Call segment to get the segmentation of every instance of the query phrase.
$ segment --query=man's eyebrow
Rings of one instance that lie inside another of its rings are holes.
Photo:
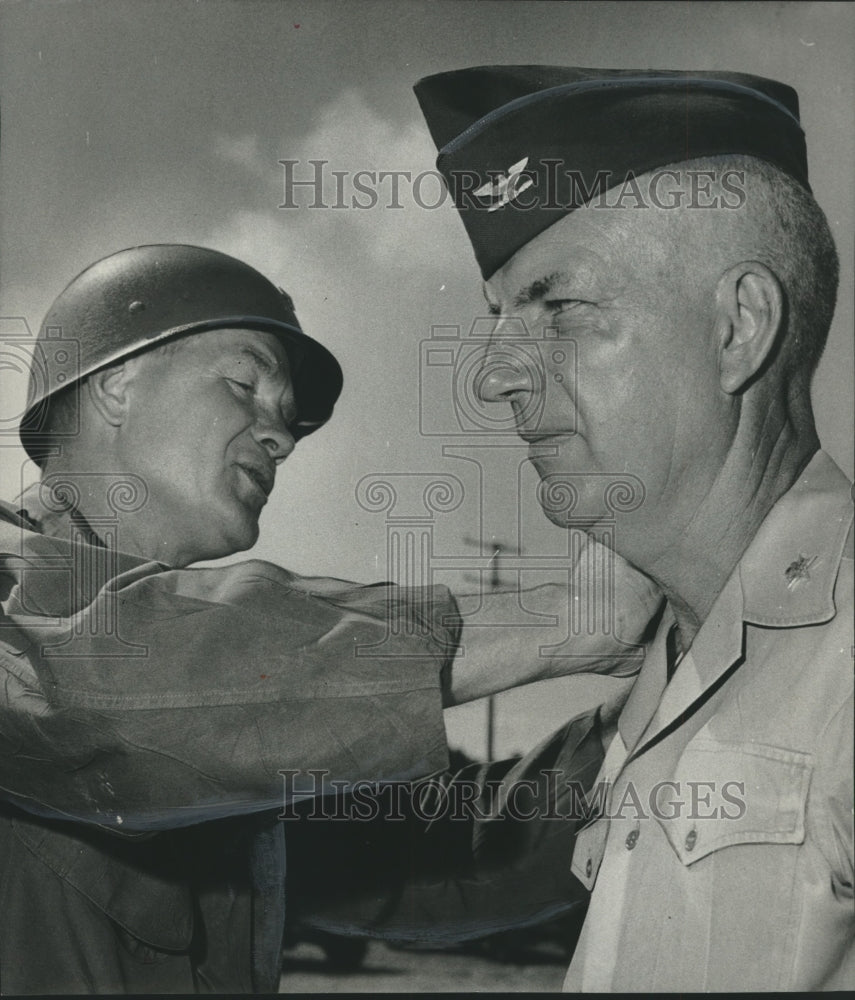
[[[542,299],[556,286],[570,281],[571,275],[565,271],[556,271],[533,281],[519,292],[513,299],[514,308],[520,308]],[[500,315],[501,307],[490,299],[486,284],[483,287],[483,293],[488,305],[489,313],[494,316]]]
[[[543,299],[556,285],[569,281],[570,275],[566,272],[557,271],[533,281],[516,295],[513,303],[515,307],[519,308]]]
[[[249,358],[261,372],[267,375],[271,375],[277,373],[281,367],[280,363],[271,359],[251,346],[243,345],[238,348],[237,353],[241,356]]]

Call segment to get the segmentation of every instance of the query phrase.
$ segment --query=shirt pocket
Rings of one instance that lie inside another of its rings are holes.
[[[691,967],[682,971],[697,980],[697,989],[719,991],[791,989],[803,896],[801,885],[806,806],[813,764],[809,753],[750,741],[731,743],[710,739],[705,734],[687,745],[672,774],[682,809],[673,819],[655,815],[681,870],[676,872],[671,891],[681,918],[676,929],[682,941],[693,940]]]
[[[730,846],[756,844],[799,845],[805,840],[805,809],[812,768],[812,756],[807,753],[749,741],[732,743],[701,737],[690,742],[679,759],[671,782],[661,782],[656,796],[654,814],[679,860],[686,866],[693,865],[710,854]]]

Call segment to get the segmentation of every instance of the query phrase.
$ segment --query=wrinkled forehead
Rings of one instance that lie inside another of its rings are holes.
[[[249,328],[222,328],[191,334],[177,342],[176,347],[186,354],[187,358],[201,363],[224,359],[245,364],[261,376],[290,387],[294,369],[299,362],[296,346],[292,348],[286,347],[281,338],[269,331]]]
[[[514,304],[519,307],[547,292],[549,287],[572,284],[592,290],[609,281],[619,281],[631,275],[658,274],[671,263],[678,249],[674,239],[675,214],[656,211],[642,211],[629,207],[588,205],[566,215],[522,246],[484,284],[487,299],[497,295],[514,297]]]

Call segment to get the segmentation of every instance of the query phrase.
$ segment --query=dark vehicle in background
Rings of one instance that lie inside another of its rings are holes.
[[[335,866],[342,863],[349,873],[364,859],[350,863],[342,860],[342,847],[349,848],[362,838],[369,842],[369,824],[335,821],[316,821],[305,815],[292,827],[286,827],[290,876],[288,911],[291,915],[286,924],[283,959],[287,965],[290,951],[305,942],[323,950],[328,967],[337,972],[351,972],[357,970],[365,960],[372,938],[339,934],[312,925],[311,919],[301,920],[301,902],[310,899],[313,891],[324,891],[326,883],[333,882],[345,872]],[[394,950],[425,952],[446,952],[478,956],[498,963],[519,964],[546,963],[567,964],[575,948],[587,906],[578,904],[570,911],[538,924],[489,934],[454,944],[439,945],[435,942],[397,941],[384,935],[382,939]],[[449,754],[451,770],[457,772],[476,761],[461,751],[452,749]],[[372,861],[392,857],[376,846],[366,855]],[[383,872],[374,872],[378,885],[382,882]],[[401,828],[401,824],[390,822],[386,829]],[[308,814],[312,807],[307,803],[304,811]],[[331,832],[337,839],[328,839]]]

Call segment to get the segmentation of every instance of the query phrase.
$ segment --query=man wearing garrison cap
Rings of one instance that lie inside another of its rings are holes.
[[[529,646],[527,629],[461,629],[457,603],[443,587],[405,588],[302,577],[260,559],[200,569],[192,564],[250,549],[278,469],[298,443],[329,420],[343,384],[334,355],[300,329],[290,297],[244,262],[210,249],[171,244],[128,248],[88,266],[59,294],[42,325],[32,363],[30,399],[19,428],[23,445],[42,470],[41,480],[14,505],[0,504],[0,693],[0,987],[5,994],[271,992],[278,988],[286,900],[283,808],[300,798],[359,783],[406,781],[443,772],[447,760],[441,708],[568,668],[606,670],[623,648],[615,636],[579,637],[574,659],[549,662],[536,651],[555,637],[548,628]],[[553,763],[592,780],[602,758],[599,713],[575,719]],[[629,569],[621,577],[623,639],[635,642],[660,598],[649,581]],[[546,611],[559,612],[568,595],[550,586],[528,596]],[[519,595],[486,595],[500,622]],[[478,596],[460,599],[460,614],[478,607]],[[532,856],[549,859],[549,837]]]
[[[834,310],[839,265],[829,228],[811,193],[796,92],[784,84],[739,73],[492,66],[439,74],[420,81],[415,90],[439,151],[438,161],[472,243],[496,324],[480,376],[482,397],[510,404],[542,484],[543,509],[556,525],[596,527],[612,517],[615,549],[659,585],[668,603],[603,764],[593,818],[576,839],[572,869],[591,894],[590,909],[564,985],[574,991],[668,991],[844,988],[853,983],[852,702],[852,509],[849,484],[817,441],[809,389]],[[509,361],[509,335],[519,341],[520,319],[539,350],[539,363]],[[630,474],[641,484],[628,503],[609,503],[608,481]]]

